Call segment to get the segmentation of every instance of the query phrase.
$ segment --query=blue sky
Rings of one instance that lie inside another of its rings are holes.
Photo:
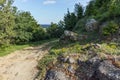
[[[73,12],[75,3],[81,2],[80,3],[84,6],[88,5],[86,4],[91,0],[33,0],[35,1],[31,0],[15,0],[14,4],[13,5],[18,7],[19,10],[28,11],[30,11],[33,17],[37,20],[39,24],[50,24],[52,22],[58,23],[57,22],[63,19],[64,15],[67,11],[67,9],[68,7],[70,11]]]

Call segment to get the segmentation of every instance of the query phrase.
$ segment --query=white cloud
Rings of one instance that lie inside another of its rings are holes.
[[[27,0],[18,0],[22,2],[24,2],[22,3],[29,1]]]
[[[56,0],[46,0],[42,3],[45,5],[50,4],[55,4],[56,2]]]

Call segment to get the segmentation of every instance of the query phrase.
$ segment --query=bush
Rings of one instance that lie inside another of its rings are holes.
[[[47,34],[49,34],[49,37],[52,38],[58,38],[62,35],[64,30],[63,29],[63,28],[58,26],[57,24],[53,23],[51,23],[50,27],[47,28]]]
[[[113,36],[114,34],[115,33],[116,33],[119,27],[118,24],[113,21],[111,21],[106,25],[107,26],[103,28],[103,33],[101,33],[105,36]]]
[[[82,18],[84,19],[80,19],[77,23],[74,29],[72,30],[77,31],[80,33],[86,32],[85,31],[85,26],[87,18]]]

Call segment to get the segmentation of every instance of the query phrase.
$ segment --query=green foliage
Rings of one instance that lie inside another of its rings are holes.
[[[4,4],[6,0],[0,0],[0,6],[4,6],[2,5]]]
[[[38,25],[37,21],[34,19],[30,12],[25,12],[17,11],[17,7],[12,7],[13,0],[3,0],[1,1],[0,2],[0,20],[1,18],[0,23],[0,47],[5,47],[10,45],[11,44],[15,44],[15,43],[19,44],[33,41],[38,41],[44,39],[45,39],[46,34],[42,27],[39,26],[41,25]]]
[[[14,18],[15,18],[13,14],[12,13],[12,6],[11,8],[12,3],[11,5],[12,0],[6,0],[7,3],[5,5],[5,1],[2,5],[4,5],[0,10],[0,20],[1,18],[0,23],[0,47],[7,46],[11,43],[11,39],[14,37],[14,33],[13,28],[15,25],[15,23]]]
[[[43,28],[39,27],[33,31],[33,34],[32,41],[38,41],[46,39],[47,35],[47,34]]]
[[[36,21],[33,17],[34,16],[30,16],[32,15],[28,12],[17,12],[15,21],[16,23],[16,27],[15,25],[14,29],[16,33],[15,39],[16,43],[20,43],[34,41],[38,41],[44,39],[45,34],[45,30],[44,32],[43,28],[40,27],[40,25],[38,25]]]
[[[75,4],[75,13],[77,17],[78,20],[82,18],[83,16],[84,9],[83,8],[81,4],[79,3],[77,4]]]
[[[80,44],[78,43],[69,44],[67,45],[61,44],[58,42],[56,43],[55,43],[53,47],[50,51],[50,54],[53,55],[60,56],[58,55],[63,55],[67,53],[69,54],[72,53],[78,53],[82,52],[82,48]]]
[[[17,51],[15,50],[20,50],[24,48],[30,46],[27,44],[23,45],[12,45],[7,47],[1,48],[0,49],[0,56],[4,56],[11,53],[12,52]]]
[[[111,36],[115,33],[116,33],[119,27],[117,23],[116,25],[116,23],[112,21],[108,23],[107,26],[103,28],[103,33],[101,33],[105,36]]]
[[[95,1],[93,0],[91,0],[87,6],[86,7],[85,16],[91,16],[96,15],[97,11],[95,7],[94,6]]]
[[[49,34],[49,37],[52,38],[59,38],[63,33],[63,28],[62,28],[60,23],[59,26],[57,24],[53,23],[51,23],[50,27],[47,28],[47,34]]]
[[[110,16],[115,17],[116,17],[120,16],[120,3],[119,5],[120,1],[120,0],[111,0],[110,4],[109,9]]]
[[[110,44],[102,43],[101,46],[100,52],[101,52],[112,55],[120,55],[120,47],[118,45],[114,44]]]
[[[77,22],[77,18],[75,14],[76,13],[70,13],[69,10],[68,10],[66,15],[64,17],[65,29],[70,30],[72,30],[75,26]]]
[[[83,33],[87,30],[85,30],[85,26],[87,19],[85,18],[83,18],[79,20],[76,24],[75,28],[73,30],[79,33]]]

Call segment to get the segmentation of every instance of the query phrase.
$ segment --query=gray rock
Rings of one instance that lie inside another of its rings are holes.
[[[96,65],[100,64],[101,60],[98,56],[96,56],[88,60],[88,62],[95,66]]]
[[[80,67],[79,66],[76,73],[78,77],[82,80],[98,80],[94,78],[95,79],[90,79],[93,78],[94,74],[95,76],[95,72],[96,72],[99,65],[101,61],[99,57],[96,56],[92,58],[85,62],[84,62],[79,59],[79,63]],[[80,75],[81,74],[83,75]]]
[[[70,41],[74,41],[72,42],[76,41],[79,41],[87,39],[89,37],[86,35],[78,34],[74,32],[66,30],[65,29],[64,33],[60,38],[59,42],[64,43],[68,43]]]
[[[65,29],[64,33],[60,38],[60,42],[63,43],[68,43],[70,41],[77,41],[77,38],[78,34],[74,32],[66,30]]]
[[[94,19],[90,19],[88,20],[87,21],[85,27],[87,31],[93,31],[97,29],[98,29],[98,22]]]
[[[74,74],[75,72],[75,71],[72,65],[69,65],[68,67],[68,71]]]
[[[86,65],[90,67],[88,68],[89,70],[87,71],[90,71],[85,74],[89,77],[87,78],[92,78],[90,77],[94,76],[95,73],[101,61],[101,59],[97,56],[94,57],[90,59],[86,62],[88,64]]]
[[[115,67],[116,66],[112,66],[114,65],[108,61],[105,61],[101,63],[99,67],[97,72],[97,76],[99,79],[100,80],[120,80],[120,69]]]
[[[46,75],[46,76],[45,80],[68,80],[68,79],[65,74],[64,72],[55,70],[49,70]]]
[[[76,63],[75,59],[71,57],[68,58],[68,63],[72,64],[75,63]]]

